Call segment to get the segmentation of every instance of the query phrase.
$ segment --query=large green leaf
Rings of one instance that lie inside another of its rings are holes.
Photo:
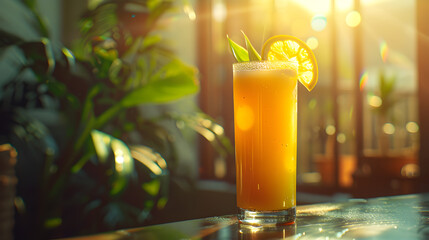
[[[38,20],[34,13],[21,2],[23,1],[9,0],[2,0],[0,6],[1,4],[0,13],[0,29],[2,41],[5,41],[3,33],[6,33],[11,36],[16,40],[27,41],[37,41],[43,36],[40,32],[40,27],[38,24]]]
[[[165,65],[156,73],[151,76],[149,82],[145,85],[133,91],[122,99],[121,104],[125,107],[132,107],[140,104],[153,103],[164,103],[176,100],[188,95],[196,93],[199,89],[199,85],[196,76],[196,69],[183,63],[180,60],[176,59]]]

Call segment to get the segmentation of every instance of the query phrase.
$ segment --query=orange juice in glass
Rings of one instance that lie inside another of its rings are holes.
[[[297,140],[297,66],[287,61],[253,61],[233,63],[234,124],[235,128],[237,203],[240,210],[239,217],[240,222],[254,225],[265,224],[281,224],[294,222],[296,213],[296,162]]]

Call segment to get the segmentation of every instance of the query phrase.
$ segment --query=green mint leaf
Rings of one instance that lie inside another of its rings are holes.
[[[255,50],[247,36],[245,34],[243,30],[242,33],[244,35],[249,58],[250,61],[260,61],[261,59],[261,57],[257,51]]]
[[[247,50],[233,41],[227,36],[229,43],[230,48],[233,55],[237,62],[244,62],[249,61],[249,56]]]

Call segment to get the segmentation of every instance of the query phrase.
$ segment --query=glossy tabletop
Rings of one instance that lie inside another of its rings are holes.
[[[429,239],[429,194],[410,195],[369,199],[354,199],[341,203],[332,203],[298,206],[296,223],[291,225],[268,228],[256,227],[246,227],[238,223],[236,216],[226,216],[214,217],[135,228],[108,233],[74,239],[84,240],[143,239],[147,240],[166,239],[390,239]]]

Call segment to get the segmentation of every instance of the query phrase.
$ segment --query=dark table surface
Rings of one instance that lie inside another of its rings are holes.
[[[142,239],[146,240],[163,239],[324,239],[429,239],[429,194],[410,195],[367,199],[354,199],[340,203],[327,203],[311,205],[297,206],[297,222],[291,225],[271,228],[254,227],[250,228],[239,224],[236,217],[232,215],[206,218],[149,226],[78,238],[72,239],[87,240]]]

